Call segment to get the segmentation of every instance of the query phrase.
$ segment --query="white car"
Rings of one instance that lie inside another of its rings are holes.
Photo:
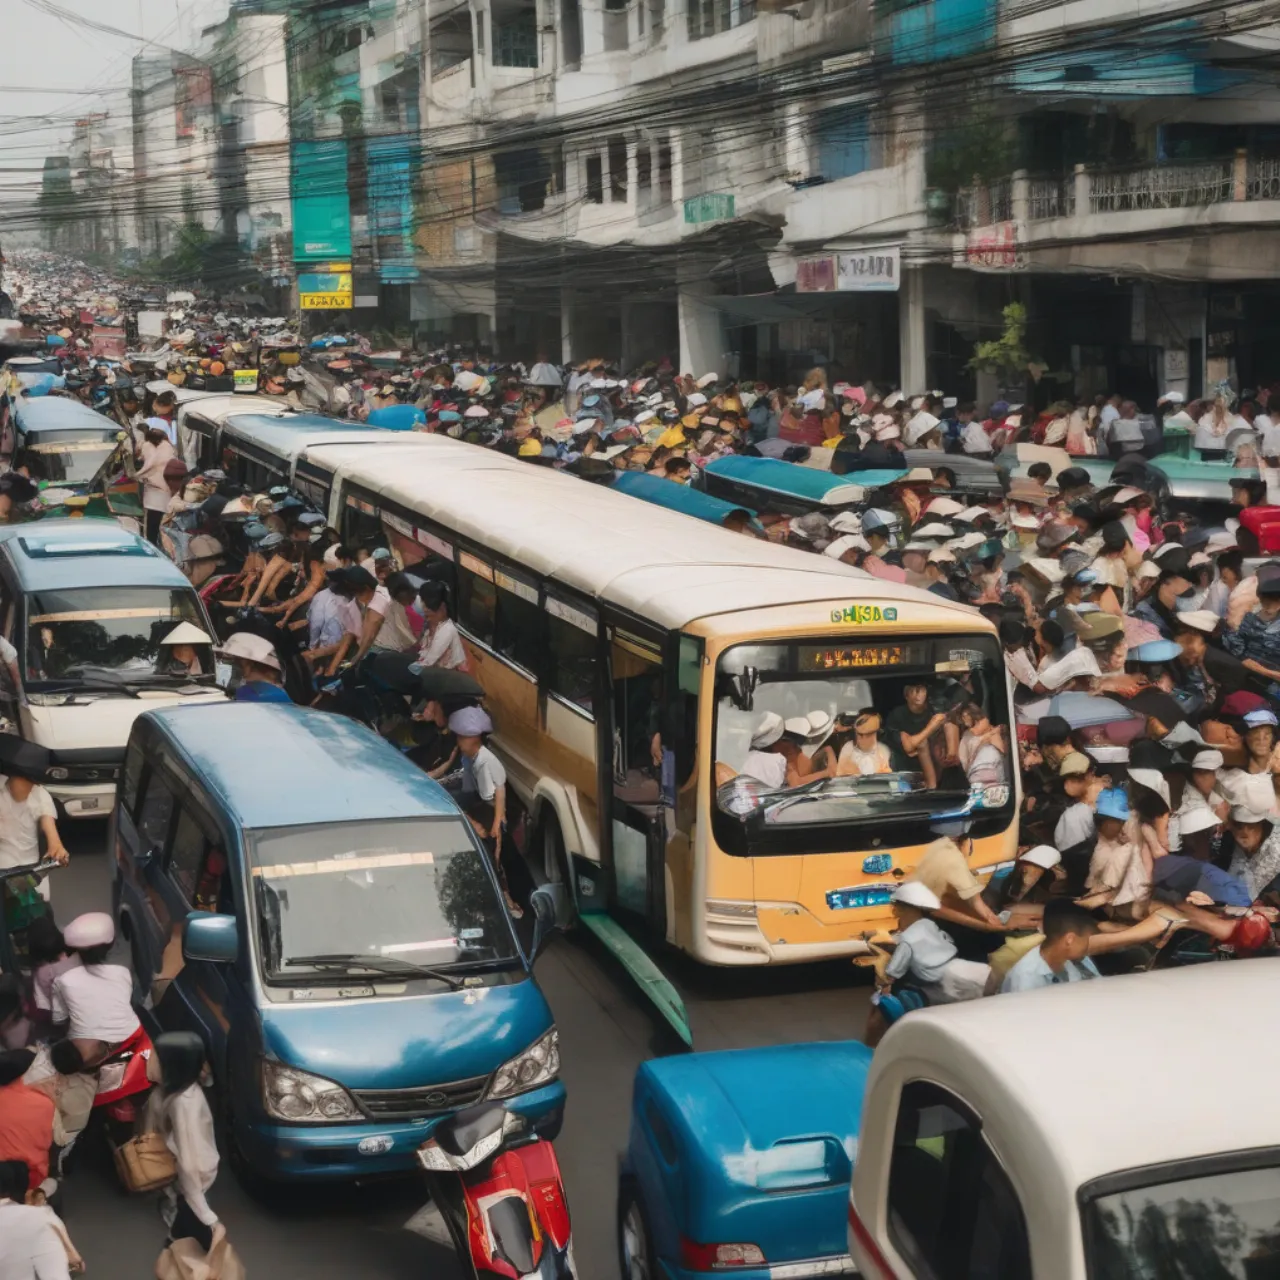
[[[1280,960],[1260,959],[1084,982],[914,1012],[895,1024],[877,1049],[868,1080],[849,1210],[849,1248],[863,1280],[1228,1280],[1266,1280],[1280,1275],[1280,1032],[1273,1016],[1280,990]]]

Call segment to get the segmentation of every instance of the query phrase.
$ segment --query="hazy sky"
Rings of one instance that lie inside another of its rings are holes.
[[[68,124],[83,113],[104,108],[127,111],[127,99],[119,92],[129,85],[131,58],[144,47],[139,37],[160,45],[191,49],[200,30],[225,16],[228,0],[51,0],[58,8],[128,34],[114,35],[42,11],[27,0],[0,0],[4,10],[3,38],[0,42],[0,183],[36,194],[43,159],[65,142]]]

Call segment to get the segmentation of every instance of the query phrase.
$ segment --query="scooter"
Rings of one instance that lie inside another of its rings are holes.
[[[469,1277],[479,1280],[577,1280],[567,1199],[553,1145],[530,1130],[525,1120],[498,1101],[472,1106],[441,1122],[416,1154],[428,1176],[433,1205],[445,1227],[443,1234],[424,1223],[424,1234],[440,1243],[451,1242]]]
[[[147,1078],[147,1063],[153,1051],[153,1043],[145,1027],[141,1023],[137,1030],[108,1055],[99,1066],[93,1112],[103,1118],[107,1136],[114,1148],[133,1137],[152,1086]]]

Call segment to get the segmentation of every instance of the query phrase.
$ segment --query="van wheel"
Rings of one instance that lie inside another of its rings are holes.
[[[660,1280],[652,1245],[652,1238],[638,1186],[632,1178],[624,1178],[620,1181],[617,1215],[618,1240],[620,1271],[623,1280]]]
[[[232,1100],[232,1088],[230,1080],[218,1080],[214,1092],[214,1110],[218,1144],[242,1188],[253,1199],[268,1203],[276,1188],[274,1184],[256,1171],[240,1149],[235,1134],[235,1115]]]
[[[556,889],[562,904],[562,918],[557,922],[565,929],[571,928],[576,922],[575,896],[571,876],[569,859],[565,847],[561,828],[553,807],[548,803],[545,807],[538,824],[538,838],[534,847],[535,855],[540,854],[538,869],[541,873],[542,882]]]

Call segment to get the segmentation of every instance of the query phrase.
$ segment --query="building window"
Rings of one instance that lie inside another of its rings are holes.
[[[639,200],[643,202],[650,201],[652,194],[652,154],[649,145],[639,145],[636,152],[637,174],[637,195]]]
[[[545,204],[550,176],[550,169],[540,152],[534,148],[518,151],[502,152],[494,154],[494,170],[498,201],[498,210],[503,216],[541,210]]]
[[[612,135],[608,141],[608,155],[611,201],[617,203],[626,203],[628,195],[627,148],[625,139],[620,135]]]
[[[629,0],[603,0],[603,39],[605,52],[625,51],[629,43],[628,23],[629,19]]]
[[[698,39],[724,32],[753,20],[756,15],[756,0],[688,0],[688,35],[690,39]]]
[[[604,200],[603,173],[603,164],[601,156],[593,155],[586,158],[585,163],[585,198],[589,203],[602,204]]]
[[[669,141],[664,140],[658,146],[658,194],[660,202],[664,204],[669,204],[673,197],[673,168],[672,149]]]
[[[464,9],[443,17],[430,26],[430,63],[432,76],[439,76],[471,60],[473,48],[473,32],[469,13]]]
[[[580,64],[582,53],[582,21],[580,0],[561,0],[561,26],[562,52],[565,68],[569,70],[577,70]]]
[[[515,0],[514,3],[496,3],[492,12],[493,31],[493,62],[497,67],[538,68],[538,37],[535,4],[530,0]]]
[[[829,181],[856,175],[874,167],[871,161],[870,117],[867,108],[861,105],[849,104],[819,111],[815,114],[813,133],[815,148],[816,174]]]

